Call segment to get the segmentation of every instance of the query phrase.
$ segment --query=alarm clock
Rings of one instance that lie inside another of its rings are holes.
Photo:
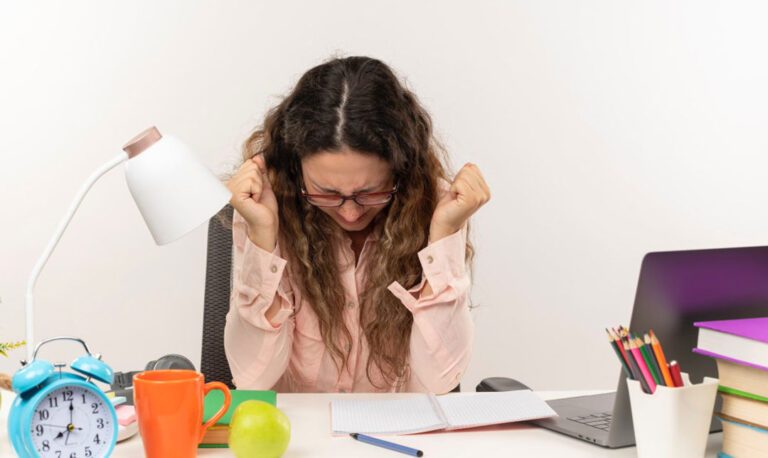
[[[44,457],[67,458],[96,458],[109,456],[117,439],[118,427],[116,413],[111,401],[91,379],[110,384],[115,376],[113,370],[96,355],[92,354],[83,340],[72,337],[56,337],[41,342],[36,346],[32,360],[13,375],[12,386],[17,395],[10,409],[8,420],[9,437],[16,452],[22,458]],[[87,354],[76,358],[69,366],[76,373],[62,372],[63,364],[54,364],[36,357],[42,345],[58,340],[68,340],[81,343]]]

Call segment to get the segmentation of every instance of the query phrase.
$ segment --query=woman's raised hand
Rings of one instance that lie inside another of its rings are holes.
[[[244,218],[248,226],[248,237],[254,244],[267,251],[273,251],[276,245],[278,229],[278,204],[269,179],[263,156],[258,155],[243,164],[235,175],[226,184],[232,195],[230,203]]]
[[[479,169],[476,164],[466,163],[456,176],[450,187],[449,192],[444,195],[438,203],[432,217],[430,229],[430,241],[433,242],[456,232],[462,227],[469,217],[490,200],[490,191]]]

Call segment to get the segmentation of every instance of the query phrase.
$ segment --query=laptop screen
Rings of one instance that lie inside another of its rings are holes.
[[[689,372],[692,383],[699,383],[704,376],[717,377],[716,364],[712,358],[693,353],[692,349],[697,345],[698,331],[693,322],[768,316],[768,246],[752,247],[648,253],[642,263],[630,327],[630,331],[638,334],[652,329],[660,340],[667,360],[677,360],[682,372]]]

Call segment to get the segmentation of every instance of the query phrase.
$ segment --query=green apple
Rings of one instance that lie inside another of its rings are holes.
[[[290,422],[284,413],[271,404],[261,401],[249,400],[241,403],[235,410],[232,416],[229,427],[229,448],[237,458],[274,458],[282,456],[287,449],[290,439]]]

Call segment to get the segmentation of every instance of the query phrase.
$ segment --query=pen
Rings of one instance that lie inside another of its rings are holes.
[[[669,367],[671,375],[676,387],[680,387],[684,386],[682,379],[680,369],[677,361],[672,360],[669,364]]]
[[[351,437],[359,441],[385,448],[395,451],[403,453],[408,455],[420,457],[423,456],[423,451],[401,445],[379,439],[361,434],[357,433],[350,433]]]

